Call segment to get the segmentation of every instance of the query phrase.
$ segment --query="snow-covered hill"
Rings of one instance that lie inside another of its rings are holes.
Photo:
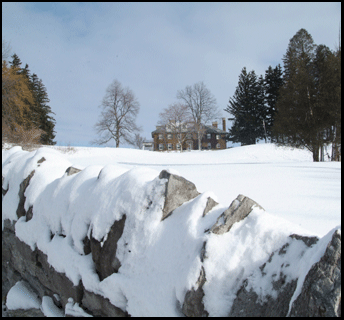
[[[323,236],[331,229],[341,223],[341,162],[313,162],[311,151],[285,147],[278,147],[273,144],[259,144],[218,151],[169,152],[154,152],[130,149],[117,148],[92,148],[74,147],[75,152],[65,154],[69,161],[76,167],[81,169],[91,165],[116,165],[124,170],[128,170],[134,167],[150,167],[159,171],[167,168],[193,182],[200,192],[211,191],[215,194],[217,201],[223,204],[228,204],[240,193],[252,198],[263,206],[265,210],[300,226],[319,236]]]

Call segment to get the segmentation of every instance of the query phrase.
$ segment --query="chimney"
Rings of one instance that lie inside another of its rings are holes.
[[[212,123],[212,126],[216,128],[217,128],[218,124],[216,120],[215,122]]]
[[[224,118],[222,118],[223,127],[223,131],[226,131],[226,119]]]

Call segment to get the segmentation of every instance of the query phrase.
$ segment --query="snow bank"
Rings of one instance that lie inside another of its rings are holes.
[[[143,166],[130,169],[119,163],[121,154],[104,149],[104,155],[118,158],[111,164],[85,166],[81,172],[68,176],[65,170],[77,160],[47,147],[30,153],[16,147],[3,152],[3,189],[7,191],[2,202],[2,221],[7,220],[15,221],[15,235],[34,250],[38,249],[47,255],[49,264],[58,272],[65,274],[76,287],[81,280],[86,290],[107,298],[114,305],[133,316],[182,316],[181,310],[186,292],[195,286],[203,263],[207,281],[204,286],[204,305],[210,316],[223,316],[228,315],[237,291],[244,280],[249,277],[268,259],[270,254],[287,242],[291,242],[289,235],[302,231],[300,227],[257,208],[245,219],[235,224],[230,232],[220,235],[204,232],[213,226],[217,218],[229,205],[219,204],[203,217],[203,213],[209,197],[216,198],[212,192],[205,192],[176,209],[171,216],[162,221],[165,180],[158,177],[159,171]],[[123,233],[117,244],[116,256],[122,265],[117,272],[100,281],[95,269],[92,253],[84,254],[85,239],[92,237],[103,245],[114,222],[120,220],[125,214],[126,218]],[[30,221],[25,216],[17,218],[20,183],[35,171],[25,192],[25,211],[32,207],[33,215]],[[322,252],[328,241],[327,235],[326,242],[320,241],[313,249],[307,249],[298,243],[287,258],[291,261],[299,261],[301,252]],[[308,253],[310,258],[301,266],[292,270],[292,277],[302,279],[314,263],[320,259],[321,254]],[[220,161],[229,161],[229,154],[235,155],[235,149],[218,152]],[[267,285],[257,281],[253,288],[258,292],[272,291]],[[205,241],[207,245],[207,257],[202,264],[200,252]],[[71,302],[68,306],[69,314],[80,312],[79,307]],[[47,296],[43,302],[45,313],[53,309]],[[276,157],[294,161],[276,149]],[[245,147],[244,153],[251,162],[250,147]],[[194,163],[201,161],[199,154],[195,153]],[[272,145],[265,145],[267,149],[276,148]],[[201,160],[206,161],[208,152]],[[10,295],[9,305],[14,302]],[[81,169],[81,158],[77,159]],[[260,161],[268,161],[260,157]]]

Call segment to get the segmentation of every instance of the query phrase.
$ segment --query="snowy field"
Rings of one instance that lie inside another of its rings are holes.
[[[133,316],[181,316],[180,307],[184,300],[185,294],[196,282],[203,264],[207,280],[203,288],[205,294],[203,302],[210,316],[223,316],[227,315],[243,280],[253,275],[256,279],[252,288],[261,294],[272,293],[271,281],[266,281],[282,263],[272,260],[271,274],[261,279],[253,273],[269,258],[271,253],[286,243],[296,243],[286,257],[284,273],[291,279],[299,279],[292,301],[296,298],[301,289],[305,277],[311,267],[323,254],[335,228],[341,228],[341,163],[335,162],[312,163],[312,154],[308,151],[277,147],[272,144],[261,144],[219,151],[164,153],[128,149],[75,147],[75,152],[66,153],[46,148],[31,152],[23,152],[19,146],[3,152],[3,162],[4,188],[10,187],[2,202],[3,218],[16,219],[19,184],[35,168],[35,173],[25,193],[26,198],[25,209],[33,205],[33,218],[27,222],[23,216],[16,224],[16,235],[33,249],[37,247],[48,256],[48,262],[59,272],[63,272],[75,285],[81,279],[86,289],[108,298],[112,303]],[[122,218],[124,211],[127,215],[124,232],[118,243],[116,254],[121,262],[119,271],[100,281],[94,269],[91,254],[83,255],[83,240],[92,228],[92,234],[97,240],[105,239],[113,222]],[[202,194],[174,211],[170,217],[161,222],[162,195],[164,188],[163,181],[157,177],[164,168],[193,182]],[[249,197],[266,209],[254,208],[247,218],[235,224],[229,233],[221,235],[203,232],[214,224],[217,218],[240,193]],[[19,283],[10,290],[6,304],[9,309],[17,309],[25,284]],[[293,233],[318,236],[321,240],[310,249],[288,236]],[[209,195],[219,203],[205,217],[201,217]],[[44,297],[43,301],[34,300],[27,304],[37,306],[45,313],[50,297]],[[84,170],[76,175],[68,176],[63,172],[71,165]],[[207,240],[207,258],[203,263],[199,260],[203,242]],[[78,305],[71,302],[67,307],[77,314],[82,312]],[[47,160],[38,166],[37,161],[43,157]],[[55,235],[51,240],[50,233]]]
[[[199,192],[212,191],[217,198],[217,202],[228,205],[240,194],[250,197],[259,204],[268,212],[285,219],[304,228],[314,235],[322,236],[341,223],[341,162],[312,162],[312,154],[308,151],[276,146],[272,144],[259,144],[218,151],[198,151],[178,153],[174,152],[165,153],[128,149],[102,148],[87,148],[75,147],[76,152],[72,154],[65,154],[75,167],[82,169],[90,165],[98,165],[117,164],[126,170],[136,167],[148,166],[158,171],[167,169],[178,174],[195,183]]]

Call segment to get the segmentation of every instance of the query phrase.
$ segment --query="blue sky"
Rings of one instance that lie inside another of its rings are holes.
[[[176,100],[177,91],[202,80],[215,97],[220,110],[226,109],[229,98],[234,94],[242,68],[246,67],[248,71],[253,70],[259,75],[264,74],[269,65],[275,67],[279,62],[283,67],[282,60],[290,40],[300,28],[304,28],[311,34],[316,44],[324,44],[333,50],[338,44],[339,31],[341,20],[341,3],[333,3],[167,3],[12,3],[2,2],[2,38],[10,43],[13,53],[17,54],[23,63],[28,65],[32,73],[36,73],[46,86],[52,110],[56,115],[56,140],[58,145],[73,145],[88,146],[96,136],[94,126],[100,114],[100,104],[110,83],[115,79],[133,91],[140,104],[140,111],[136,123],[143,128],[142,135],[149,140],[157,123],[159,112]],[[223,116],[228,117],[229,113],[223,112]]]

